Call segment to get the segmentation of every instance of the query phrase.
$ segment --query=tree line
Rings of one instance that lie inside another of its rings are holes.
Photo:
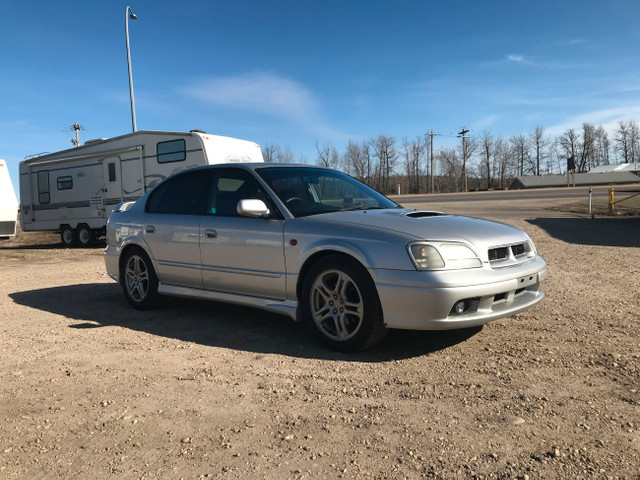
[[[437,148],[431,157],[430,138],[399,139],[383,134],[359,142],[349,141],[342,153],[330,143],[315,142],[316,164],[344,171],[385,194],[431,192],[431,181],[434,193],[458,192],[464,190],[464,172],[466,166],[468,189],[506,189],[516,176],[564,173],[567,168],[567,159],[572,157],[577,173],[586,172],[602,164],[640,162],[640,127],[635,120],[618,122],[611,139],[603,127],[584,123],[580,129],[569,128],[556,138],[546,135],[544,127],[537,127],[530,132],[509,137],[496,136],[489,131],[467,137],[464,150],[462,145]],[[295,157],[289,147],[268,144],[261,148],[265,162],[308,163],[305,157]]]

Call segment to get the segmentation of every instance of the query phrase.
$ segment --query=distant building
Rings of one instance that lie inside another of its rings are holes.
[[[630,172],[640,176],[640,163],[625,163],[621,164],[603,165],[594,168],[588,173],[599,173],[622,172]]]
[[[640,183],[640,176],[630,171],[610,171],[599,173],[590,172],[588,173],[575,173],[575,186],[582,186],[608,185]],[[532,176],[519,176],[515,178],[509,187],[509,190],[533,188],[567,187],[567,174],[552,174],[554,175]],[[611,165],[607,167],[615,167]],[[639,166],[640,164],[634,164]]]

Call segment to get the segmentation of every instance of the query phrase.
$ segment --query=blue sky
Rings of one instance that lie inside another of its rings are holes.
[[[341,151],[348,140],[361,141],[382,133],[412,139],[431,130],[451,136],[437,137],[436,145],[453,144],[462,125],[478,136],[484,131],[506,136],[530,131],[540,124],[553,136],[585,122],[612,127],[619,120],[640,119],[640,4],[636,1],[488,1],[484,2],[370,1],[131,1],[130,5],[139,18],[129,23],[138,130],[196,130],[285,146],[313,163],[316,142],[333,144]],[[0,33],[0,157],[8,161],[16,190],[18,162],[29,154],[70,148],[68,126],[76,121],[85,126],[81,139],[117,136],[131,131],[124,25],[126,3],[118,1],[55,2],[49,1],[12,2],[3,0]]]

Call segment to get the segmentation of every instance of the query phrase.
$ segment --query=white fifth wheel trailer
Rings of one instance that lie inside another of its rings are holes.
[[[0,159],[0,238],[10,237],[16,235],[16,226],[18,215],[18,203],[9,173],[7,164],[5,160]]]
[[[166,177],[178,171],[201,165],[236,162],[263,162],[260,146],[248,141],[213,135],[195,130],[190,132],[141,131],[112,138],[88,141],[82,146],[58,152],[29,157],[20,163],[20,220],[23,231],[60,231],[63,246],[87,246],[97,237],[103,235],[107,219],[113,207],[124,201],[135,200]]]

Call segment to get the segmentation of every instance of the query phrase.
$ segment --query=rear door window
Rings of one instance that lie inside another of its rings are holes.
[[[168,180],[160,185],[154,190],[149,199],[147,205],[147,212],[152,213],[176,214],[191,215],[201,215],[205,213],[207,206],[209,195],[209,188],[211,181],[211,172],[201,171],[196,171],[179,175]]]

